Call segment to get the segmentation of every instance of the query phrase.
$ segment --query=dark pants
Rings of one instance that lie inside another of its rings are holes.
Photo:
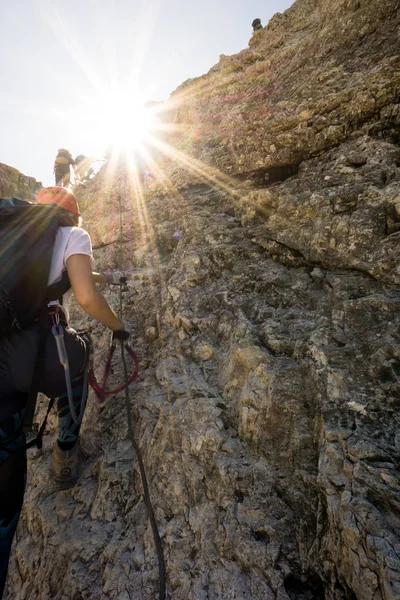
[[[28,397],[31,380],[36,364],[39,341],[39,328],[35,326],[28,330],[15,333],[0,342],[0,599],[3,592],[12,542],[22,507],[26,481],[26,463],[25,436],[22,430],[22,423]],[[47,337],[44,360],[44,375],[39,391],[50,397],[57,397],[59,426],[58,441],[76,443],[80,427],[72,420],[66,389],[64,370],[59,361],[54,337],[50,332]],[[79,415],[84,382],[85,343],[73,329],[65,327],[64,338],[70,366],[75,410]]]
[[[70,169],[69,165],[57,165],[55,168],[55,183],[57,186],[61,186],[68,187],[70,183]]]

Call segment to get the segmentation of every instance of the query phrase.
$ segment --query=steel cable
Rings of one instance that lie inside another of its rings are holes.
[[[132,409],[129,391],[129,379],[124,348],[124,341],[120,339],[121,347],[121,357],[123,365],[125,386],[125,394],[127,415],[128,435],[137,456],[142,483],[144,501],[151,526],[158,559],[159,575],[159,594],[160,600],[166,600],[166,575],[164,555],[154,511],[151,500],[147,477],[143,460],[142,455],[134,434],[132,418]],[[120,217],[120,238],[119,261],[119,269],[122,273],[123,262],[122,243],[122,215],[121,196],[118,197]],[[123,318],[123,284],[121,283],[119,290],[119,314],[121,321]]]

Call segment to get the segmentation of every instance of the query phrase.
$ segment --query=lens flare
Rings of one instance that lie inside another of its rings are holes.
[[[151,133],[156,127],[155,117],[150,109],[146,108],[144,104],[136,100],[133,96],[120,93],[111,92],[100,103],[97,110],[97,118],[98,124],[103,133],[103,138],[111,148],[128,151],[136,151],[147,142]]]
[[[147,145],[151,135],[157,128],[157,118],[154,108],[147,105],[141,96],[139,88],[126,89],[114,82],[91,98],[87,97],[82,99],[73,121],[79,121],[79,133],[76,140],[77,146],[86,148],[90,147],[92,153],[97,154],[104,153],[106,149],[113,153],[128,152],[140,153]]]

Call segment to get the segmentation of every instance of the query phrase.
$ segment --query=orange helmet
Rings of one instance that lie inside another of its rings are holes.
[[[50,187],[42,188],[37,195],[37,200],[38,204],[55,204],[68,211],[80,216],[79,207],[75,196],[72,192],[65,188],[56,186],[52,186]]]

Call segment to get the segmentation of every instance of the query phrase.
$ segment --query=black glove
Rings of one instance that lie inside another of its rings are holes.
[[[128,325],[125,321],[121,321],[121,326],[118,330],[113,330],[113,340],[116,339],[120,340],[125,341],[130,337],[130,329]]]

